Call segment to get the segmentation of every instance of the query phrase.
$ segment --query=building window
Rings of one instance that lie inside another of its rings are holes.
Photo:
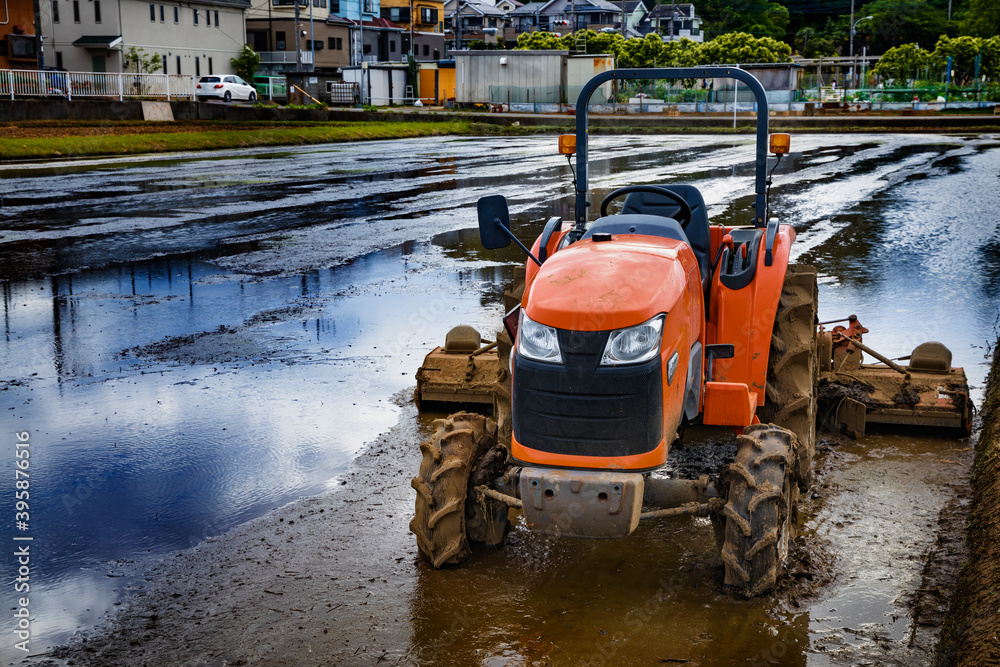
[[[52,18],[54,23],[60,23],[59,12],[59,6],[57,0],[52,0],[51,7],[52,14]]]
[[[312,3],[314,7],[318,8],[322,8],[325,4],[325,0],[312,0]]]
[[[429,45],[424,43],[423,48],[423,54],[424,58],[429,56]]]
[[[199,14],[197,9],[193,9],[193,25],[197,26],[199,23]]]
[[[397,23],[410,23],[410,11],[408,7],[383,7],[381,10],[381,17]]]
[[[209,27],[213,26],[212,25],[212,18],[211,11],[206,9],[205,13],[206,21],[206,25]]]
[[[156,18],[156,13],[155,4],[151,3],[149,4],[150,18],[151,22],[155,22]],[[74,5],[76,5],[76,0],[74,0]]]
[[[173,15],[174,13],[173,20],[176,25],[177,24],[179,23],[179,7],[174,6],[173,11]]]
[[[396,44],[394,40],[390,40],[389,47],[390,47],[389,51],[394,53],[396,50]]]
[[[55,52],[56,64],[56,69],[64,69],[63,62],[63,53],[60,51]]]
[[[333,50],[337,48],[336,43],[336,38],[332,37],[328,38],[328,44],[327,44],[329,49]]]
[[[198,77],[200,76],[200,58],[196,56],[195,59],[195,76]]]
[[[164,5],[161,4],[159,7],[159,21],[161,22],[165,22],[165,10]]]
[[[375,4],[374,0],[364,0],[364,13],[375,13]]]
[[[168,74],[168,59],[166,55],[165,55],[163,56],[162,57],[162,66],[164,74]]]
[[[363,51],[364,54],[370,54],[371,52],[371,45],[369,44],[364,44]]]
[[[177,72],[176,72],[178,75],[182,73],[181,62],[181,57],[178,55],[176,58],[176,68]]]
[[[286,51],[286,37],[284,31],[276,31],[275,34],[275,46],[276,50],[281,51]]]
[[[329,11],[332,13],[339,13],[340,9],[340,0],[330,0],[329,5]]]
[[[438,10],[431,8],[421,8],[421,23],[428,24],[434,24],[438,22]]]
[[[101,14],[100,0],[93,0],[94,11],[95,23],[102,23]]]
[[[80,13],[79,0],[73,0],[73,13],[74,23],[80,23]]]
[[[310,50],[323,50],[324,46],[323,42],[318,40],[306,40],[306,48]]]
[[[208,57],[208,73],[209,75],[213,74],[213,61],[212,57]]]
[[[215,26],[219,28],[219,14],[218,10],[214,10],[214,14]]]
[[[440,58],[439,50],[437,49],[435,49],[433,53],[434,60],[439,60]]]

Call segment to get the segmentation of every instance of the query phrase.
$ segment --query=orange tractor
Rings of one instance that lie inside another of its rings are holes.
[[[510,231],[506,201],[500,196],[483,197],[477,206],[483,247],[500,248],[514,239],[529,255],[522,284],[510,295],[504,331],[487,348],[498,350],[494,396],[495,419],[463,412],[439,422],[432,440],[422,444],[423,460],[413,486],[418,494],[412,524],[421,556],[436,568],[463,561],[474,543],[502,545],[511,508],[520,509],[530,530],[571,537],[624,538],[644,519],[683,515],[710,516],[725,568],[725,584],[749,596],[766,592],[778,582],[794,536],[797,499],[811,482],[816,420],[816,273],[812,267],[788,264],[795,231],[768,217],[768,149],[780,158],[789,148],[788,135],[768,135],[768,108],[763,87],[751,74],[729,67],[614,70],[594,76],[579,95],[576,134],[560,137],[560,152],[576,156],[576,216],[570,223],[553,217],[529,251]],[[588,221],[588,100],[597,87],[610,80],[679,79],[684,78],[733,78],[750,87],[758,101],[754,214],[745,227],[710,226],[702,194],[690,184],[635,185],[614,190],[600,203],[600,218]],[[727,426],[739,433],[736,458],[716,479],[676,480],[656,475],[688,423]],[[477,337],[458,347],[471,365],[486,358]],[[619,212],[611,212],[611,202],[623,198]]]

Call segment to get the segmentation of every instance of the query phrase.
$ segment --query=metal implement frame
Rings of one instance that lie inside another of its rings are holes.
[[[587,223],[588,159],[588,108],[590,98],[599,86],[611,80],[713,78],[732,78],[744,83],[753,93],[757,103],[757,118],[755,172],[755,194],[754,225],[762,228],[766,221],[767,203],[766,166],[768,151],[768,107],[765,90],[758,80],[750,73],[737,67],[710,66],[711,67],[626,69],[611,70],[597,74],[585,84],[579,96],[576,107],[576,217],[574,229],[582,232]]]

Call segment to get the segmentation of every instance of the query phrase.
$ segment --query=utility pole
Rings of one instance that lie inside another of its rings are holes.
[[[314,3],[310,0],[309,9],[310,32],[311,64],[310,70],[315,72],[315,42],[314,35],[313,12]]]
[[[299,0],[294,0],[294,36],[296,47],[296,72],[303,72],[302,64],[301,41],[300,9],[299,4]]]
[[[413,26],[415,18],[414,13],[413,0],[410,0],[409,5],[409,21],[410,57],[415,59],[415,55],[416,51],[414,47],[414,33]]]
[[[44,69],[44,56],[41,29],[41,25],[40,0],[33,0],[34,25],[36,60],[38,70]],[[9,14],[7,18],[9,19]]]

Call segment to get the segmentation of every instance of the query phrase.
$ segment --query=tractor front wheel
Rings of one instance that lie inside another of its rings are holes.
[[[410,482],[416,492],[415,513],[409,528],[415,534],[420,557],[435,567],[460,563],[470,554],[470,542],[483,542],[497,546],[502,544],[507,528],[507,506],[490,498],[479,499],[474,487],[487,484],[501,474],[506,464],[506,450],[496,443],[496,422],[481,415],[461,412],[435,422],[436,430],[433,437],[420,445],[423,456],[418,475]]]
[[[721,556],[725,569],[725,584],[748,597],[762,594],[773,588],[781,576],[795,532],[797,489],[792,473],[796,438],[787,430],[770,424],[749,426],[739,438],[736,457],[720,478],[720,488],[725,503],[722,513],[712,517],[718,536],[723,538]]]

